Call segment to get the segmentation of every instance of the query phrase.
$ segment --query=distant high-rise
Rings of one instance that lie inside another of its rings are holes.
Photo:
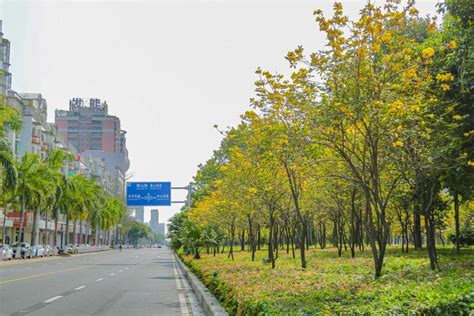
[[[153,224],[158,224],[159,222],[159,210],[157,209],[152,209],[151,212],[151,216],[150,223]]]
[[[142,206],[138,206],[134,208],[135,210],[135,217],[136,221],[137,221],[143,224],[144,222],[144,207]]]
[[[165,236],[165,223],[158,223],[157,231],[156,234],[161,234],[159,235]]]
[[[3,37],[2,28],[2,20],[0,20],[0,94],[6,94],[6,90],[7,91],[11,89],[11,81],[12,77],[9,71],[10,61],[10,41]]]
[[[159,223],[159,213],[158,209],[152,209],[151,212],[150,226],[154,234],[160,234],[164,235],[164,223]]]

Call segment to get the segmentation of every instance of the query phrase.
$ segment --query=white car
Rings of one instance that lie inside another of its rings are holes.
[[[46,245],[44,248],[44,255],[47,256],[53,256],[55,251],[54,250],[50,245]]]
[[[36,245],[32,247],[34,256],[37,257],[44,257],[45,255],[45,250],[42,245]]]
[[[11,247],[10,246],[5,244],[6,245],[1,245],[0,247],[2,251],[2,259],[5,260],[12,260],[13,256],[13,251]]]

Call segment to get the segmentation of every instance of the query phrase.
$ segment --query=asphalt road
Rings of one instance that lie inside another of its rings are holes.
[[[162,249],[125,249],[120,252],[116,250],[71,256],[29,260],[16,260],[10,263],[0,263],[0,315],[167,315],[203,315],[195,296],[186,280],[181,274],[169,250]]]

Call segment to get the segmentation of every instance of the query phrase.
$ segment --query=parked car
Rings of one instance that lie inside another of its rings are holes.
[[[34,255],[34,253],[29,243],[23,242],[21,243],[20,244],[20,256],[25,259],[26,258],[32,258]],[[12,245],[12,247],[13,253],[16,259],[16,253],[18,245],[18,243],[16,243]]]
[[[2,259],[5,260],[12,260],[13,256],[13,251],[11,247],[9,245],[5,244],[6,245],[1,245],[0,247],[2,251]]]
[[[42,245],[36,245],[32,247],[34,256],[37,257],[44,257],[45,255],[45,250]]]
[[[47,245],[44,247],[45,251],[45,256],[53,256],[54,254],[54,249],[49,245]]]

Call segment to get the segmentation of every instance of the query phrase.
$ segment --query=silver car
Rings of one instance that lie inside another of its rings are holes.
[[[43,257],[45,256],[45,252],[43,246],[41,245],[36,245],[32,247],[33,253],[34,256],[37,257]]]
[[[11,247],[9,245],[5,244],[6,245],[1,245],[0,247],[2,251],[2,259],[5,260],[12,260],[13,256],[13,251]]]
[[[20,245],[20,256],[25,259],[26,258],[32,258],[34,255],[34,253],[29,243],[23,242],[21,242]],[[17,258],[16,253],[18,245],[18,243],[16,243],[11,246],[13,250],[13,255],[14,253],[15,258]]]
[[[54,254],[54,250],[50,245],[46,245],[44,248],[45,254],[45,256],[53,256]]]

